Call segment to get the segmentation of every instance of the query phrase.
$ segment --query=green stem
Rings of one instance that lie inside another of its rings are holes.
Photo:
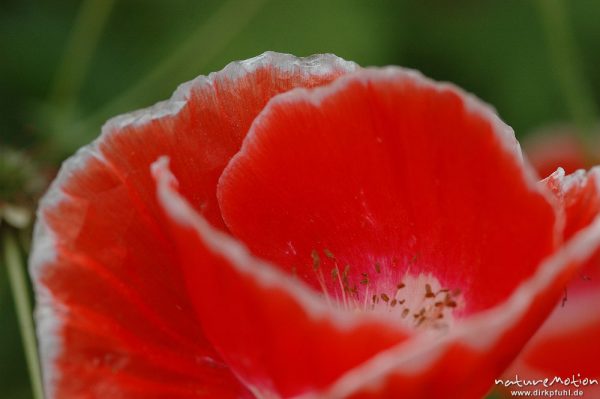
[[[143,99],[149,98],[151,93],[161,92],[165,86],[171,87],[174,83],[173,77],[184,75],[186,79],[195,76],[219,54],[252,20],[269,0],[229,0],[222,3],[216,11],[208,20],[189,35],[187,39],[168,56],[128,89],[92,114],[72,126],[72,130],[63,135],[68,141],[65,146],[71,145],[76,148],[84,134],[95,131],[106,118],[124,111],[133,106],[139,106]]]
[[[537,0],[538,7],[543,25],[552,62],[554,66],[559,84],[565,98],[567,108],[576,126],[583,144],[591,144],[593,131],[597,118],[593,96],[585,79],[578,51],[567,16],[567,12],[564,0]]]
[[[24,265],[17,241],[10,230],[3,231],[4,256],[18,320],[32,387],[33,395],[34,399],[43,399],[43,392],[36,337],[33,323],[31,302],[29,295],[29,289]]]
[[[62,59],[56,72],[52,91],[50,97],[50,103],[56,107],[56,129],[62,129],[72,118],[76,102],[101,34],[107,21],[111,10],[114,4],[114,0],[85,0],[80,7],[67,43]]]

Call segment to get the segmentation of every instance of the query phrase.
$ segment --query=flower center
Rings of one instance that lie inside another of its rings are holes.
[[[409,268],[415,260],[414,256],[405,269],[385,267],[382,263],[376,262],[367,270],[358,272],[348,263],[341,268],[336,257],[329,250],[324,249],[325,258],[323,262],[316,249],[311,254],[313,263],[312,268],[324,297],[328,304],[337,310],[357,312],[372,312],[382,314],[412,328],[446,331],[453,325],[455,312],[464,307],[464,300],[459,289],[444,287],[433,274],[412,273]]]

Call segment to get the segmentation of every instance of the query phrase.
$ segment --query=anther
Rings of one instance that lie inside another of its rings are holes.
[[[313,269],[316,270],[320,267],[320,258],[318,253],[316,250],[312,250],[311,254],[313,265]]]
[[[379,262],[375,262],[375,269],[377,273],[381,273],[381,266]]]
[[[435,297],[435,295],[432,290],[430,284],[425,284],[425,290],[426,292],[425,297],[427,298],[431,298]]]
[[[335,257],[331,251],[329,249],[325,248],[323,251],[326,257],[330,259],[335,259]]]
[[[339,274],[338,268],[336,267],[331,270],[331,275],[332,279],[337,279]]]

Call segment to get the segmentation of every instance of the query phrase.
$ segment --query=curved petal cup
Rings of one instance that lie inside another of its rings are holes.
[[[522,157],[513,133],[488,106],[452,85],[434,82],[413,71],[398,68],[358,69],[356,65],[328,55],[301,59],[282,54],[268,53],[183,85],[168,102],[108,121],[100,138],[66,162],[40,207],[31,266],[38,302],[38,334],[41,342],[45,384],[49,398],[172,398],[219,397],[386,398],[481,397],[533,335],[563,295],[563,287],[595,252],[600,242],[600,223],[594,206],[569,207],[551,183],[540,184]]]
[[[259,396],[374,397],[433,397],[450,393],[456,397],[480,397],[542,322],[562,293],[562,286],[599,240],[591,231],[559,249],[561,238],[554,199],[523,163],[513,134],[486,106],[452,86],[434,83],[415,73],[397,69],[358,71],[322,88],[292,91],[274,98],[255,121],[239,153],[230,162],[219,181],[218,197],[226,227],[250,249],[211,229],[192,210],[172,186],[160,188],[162,203],[171,216],[199,316],[210,340],[239,377]],[[156,165],[157,175],[167,175],[165,162]],[[362,340],[365,330],[372,341]],[[222,318],[222,307],[231,318]]]

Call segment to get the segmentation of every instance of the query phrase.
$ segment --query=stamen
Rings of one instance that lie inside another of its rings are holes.
[[[334,258],[335,260],[335,257],[331,251],[329,249],[325,248],[323,251],[326,257],[333,260]]]
[[[367,285],[366,290],[364,297],[363,309],[365,309],[366,310],[368,305],[369,289],[369,285],[368,287]]]
[[[315,250],[314,249],[311,253],[312,260],[313,264],[313,270],[315,270],[319,269],[320,265],[320,257],[317,251]]]
[[[333,278],[337,277],[337,280],[339,284],[340,290],[343,300],[345,309],[348,309],[348,302],[346,296],[346,291],[345,286],[340,275],[339,270],[337,264],[336,264],[334,269],[332,271],[332,279]],[[347,277],[347,270],[345,271],[346,275],[346,279]],[[333,277],[333,273],[334,275],[335,273],[335,277]],[[334,270],[336,272],[334,273],[333,272]]]
[[[348,277],[350,265],[346,264],[343,273],[342,280],[343,284],[344,292],[349,292],[349,282]]]
[[[426,284],[425,287],[426,294],[425,295],[426,298],[431,298],[435,297],[435,295],[432,290],[430,284]]]
[[[443,287],[432,274],[421,274],[415,275],[408,272],[400,276],[398,269],[391,269],[388,263],[373,262],[375,274],[364,272],[350,274],[351,264],[345,264],[342,272],[338,264],[339,260],[329,249],[315,250],[311,250],[312,267],[318,283],[329,306],[342,310],[356,312],[373,312],[382,313],[414,328],[424,328],[438,330],[447,330],[452,323],[454,313],[464,305],[460,289]],[[296,275],[296,268],[292,266],[292,274]],[[414,255],[411,261],[416,261],[418,255]],[[330,276],[331,280],[326,281],[325,276]],[[324,253],[324,259],[319,255]],[[387,265],[387,269],[382,266]]]
[[[363,278],[360,282],[360,284],[366,285],[370,283],[369,282],[368,274],[363,272],[363,273],[360,274],[364,277]]]

